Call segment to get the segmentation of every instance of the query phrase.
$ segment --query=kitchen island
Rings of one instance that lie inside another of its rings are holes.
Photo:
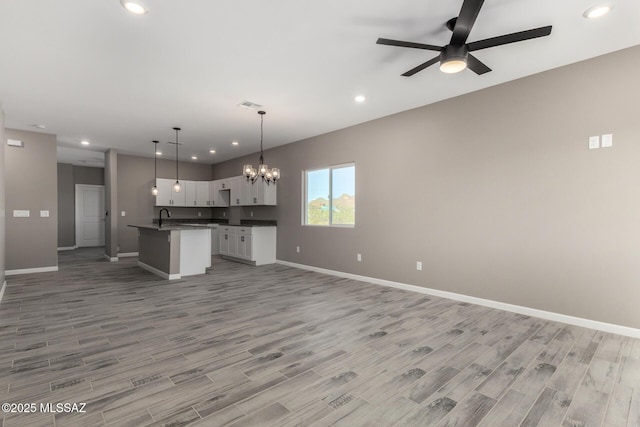
[[[138,265],[143,268],[166,279],[172,280],[191,275],[204,274],[207,268],[211,267],[211,228],[204,224],[168,224],[160,227],[156,224],[132,224],[128,226],[138,228]]]

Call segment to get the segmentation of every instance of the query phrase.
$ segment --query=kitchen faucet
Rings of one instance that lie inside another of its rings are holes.
[[[167,218],[169,218],[171,217],[170,211],[166,208],[162,208],[159,212],[158,228],[162,228],[162,212],[166,210]]]

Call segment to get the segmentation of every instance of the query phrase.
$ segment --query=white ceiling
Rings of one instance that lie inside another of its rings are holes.
[[[117,0],[1,0],[0,5],[0,103],[4,106],[6,127],[57,134],[60,147],[78,147],[81,138],[91,141],[90,151],[115,148],[124,153],[153,156],[152,139],[159,139],[163,150],[173,152],[166,142],[175,139],[172,127],[181,125],[181,160],[197,154],[198,162],[215,163],[259,150],[259,117],[256,111],[236,106],[245,99],[265,106],[265,148],[300,140],[634,45],[640,44],[640,0],[618,0],[611,14],[592,22],[581,15],[598,0],[486,0],[468,40],[472,41],[546,25],[554,25],[551,36],[473,52],[494,71],[478,76],[467,70],[454,76],[441,73],[436,65],[408,78],[399,75],[436,55],[430,51],[375,45],[378,37],[445,45],[451,36],[444,23],[459,13],[462,0],[361,0],[357,1],[245,0],[146,0],[150,12],[140,17],[126,12]],[[363,105],[352,100],[357,93],[368,97]],[[45,124],[46,130],[35,129],[33,124]],[[239,147],[231,147],[232,139],[240,142]]]

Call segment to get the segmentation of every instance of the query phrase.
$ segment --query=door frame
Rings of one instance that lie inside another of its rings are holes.
[[[77,248],[81,247],[79,244],[79,232],[80,228],[79,213],[79,208],[80,204],[78,202],[80,191],[81,189],[90,188],[97,188],[102,189],[103,197],[103,208],[104,208],[106,200],[104,200],[105,194],[106,194],[104,185],[77,184],[75,184],[74,205],[75,242],[75,247]],[[107,227],[104,223],[102,227]],[[106,229],[105,231],[105,237],[106,235]]]

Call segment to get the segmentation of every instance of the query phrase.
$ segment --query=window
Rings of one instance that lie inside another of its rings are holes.
[[[346,164],[320,169],[308,170],[304,172],[304,225],[333,226],[355,226],[355,164]]]

